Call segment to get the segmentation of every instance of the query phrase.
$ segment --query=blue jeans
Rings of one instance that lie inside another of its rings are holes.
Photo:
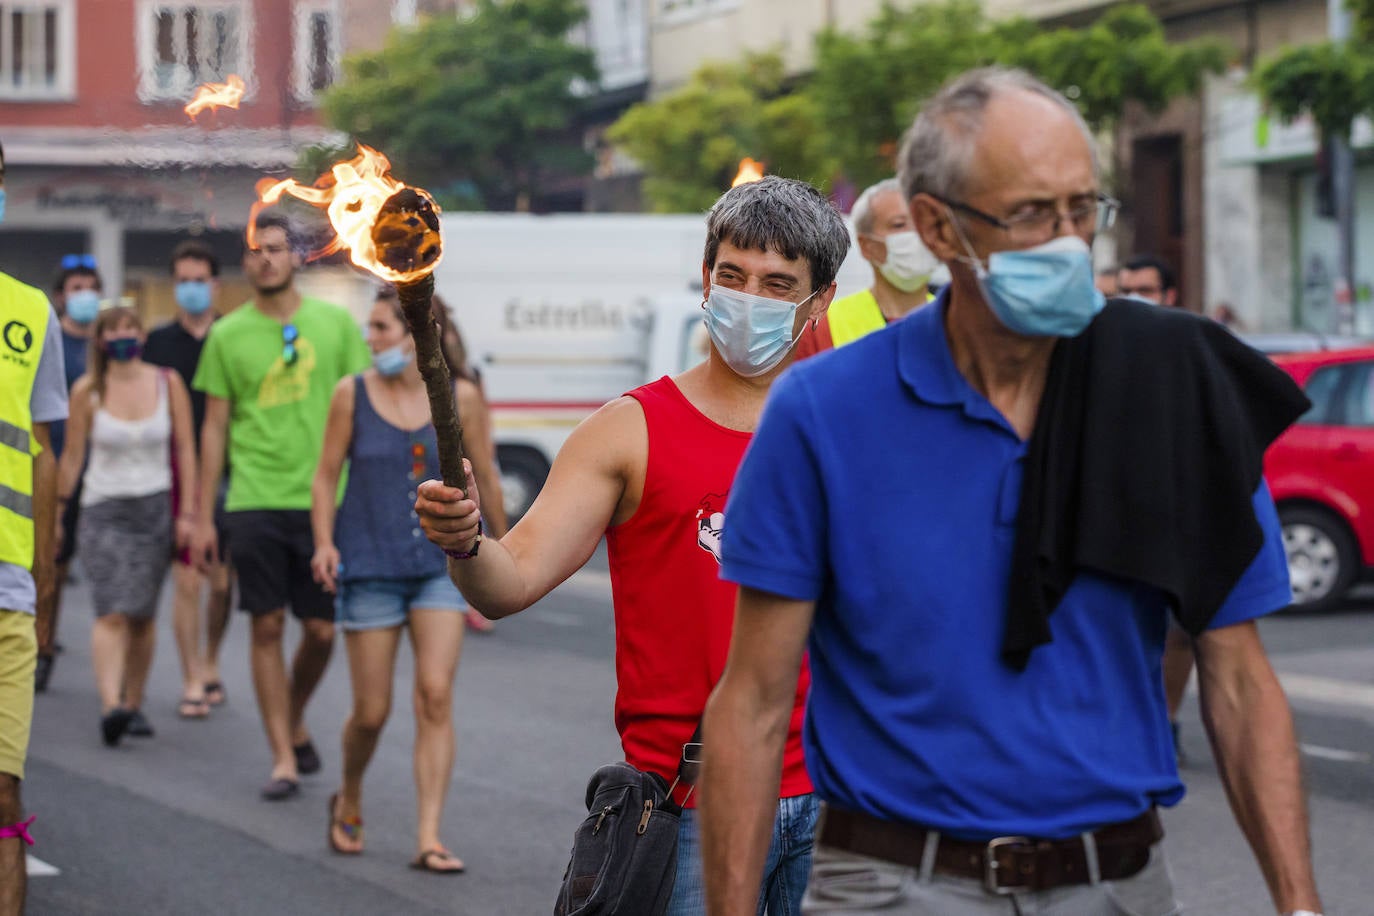
[[[813,794],[779,799],[773,835],[766,861],[758,911],[759,916],[798,916],[811,865],[813,839],[819,807]],[[699,824],[696,809],[685,809],[680,822],[676,880],[666,916],[702,916],[705,912],[705,895]]]

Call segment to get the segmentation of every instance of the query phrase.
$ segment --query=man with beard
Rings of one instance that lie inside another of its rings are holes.
[[[314,548],[309,517],[311,481],[318,462],[331,393],[338,380],[370,365],[371,357],[358,326],[344,309],[300,295],[292,282],[301,259],[293,246],[289,223],[279,215],[261,214],[242,265],[256,292],[255,298],[210,328],[193,385],[207,396],[201,443],[201,490],[193,557],[207,571],[219,556],[213,512],[227,449],[233,472],[227,496],[225,528],[235,548],[232,560],[240,586],[240,608],[252,616],[251,659],[253,682],[273,758],[271,777],[260,793],[265,800],[282,800],[298,794],[300,774],[317,772],[321,764],[304,723],[304,708],[330,660],[334,631],[334,603],[314,580],[309,567]],[[287,606],[304,628],[288,679],[282,645]]]

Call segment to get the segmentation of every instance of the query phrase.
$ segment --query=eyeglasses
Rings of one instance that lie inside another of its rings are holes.
[[[76,268],[82,268],[93,270],[97,269],[97,262],[94,256],[90,254],[69,254],[62,257],[60,264],[62,270],[68,270]]]
[[[299,338],[299,331],[293,323],[283,326],[282,333],[283,345],[282,356],[284,363],[288,366],[292,366],[297,362],[299,354],[296,344]]]
[[[1013,244],[1030,246],[1046,242],[1057,236],[1062,219],[1067,219],[1078,233],[1100,232],[1110,228],[1120,207],[1120,202],[1100,192],[1094,200],[1074,207],[1066,212],[1051,204],[1039,204],[1031,205],[1006,218],[1000,218],[964,203],[934,195],[930,195],[947,206],[1006,232]]]

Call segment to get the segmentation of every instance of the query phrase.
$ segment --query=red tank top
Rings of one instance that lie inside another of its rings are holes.
[[[751,434],[726,428],[704,417],[669,378],[665,377],[628,393],[642,405],[648,429],[648,455],[643,495],[632,518],[607,530],[607,540],[615,608],[617,691],[615,719],[627,761],[638,768],[660,774],[671,781],[676,772],[682,745],[689,740],[701,717],[709,694],[724,670],[733,626],[736,586],[719,578],[720,535],[728,493]],[[811,793],[812,787],[804,766],[801,731],[810,670],[802,664],[783,762],[780,798]]]

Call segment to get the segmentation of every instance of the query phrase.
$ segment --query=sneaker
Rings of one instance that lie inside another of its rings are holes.
[[[36,661],[35,672],[35,691],[40,693],[46,691],[55,662],[55,656],[51,654],[39,654]]]
[[[308,740],[302,744],[294,746],[293,749],[296,760],[298,772],[304,775],[313,774],[321,770],[321,761],[312,742]]]
[[[149,722],[140,711],[136,709],[131,711],[127,729],[127,734],[133,737],[141,737],[150,738],[155,735],[155,731]]]

